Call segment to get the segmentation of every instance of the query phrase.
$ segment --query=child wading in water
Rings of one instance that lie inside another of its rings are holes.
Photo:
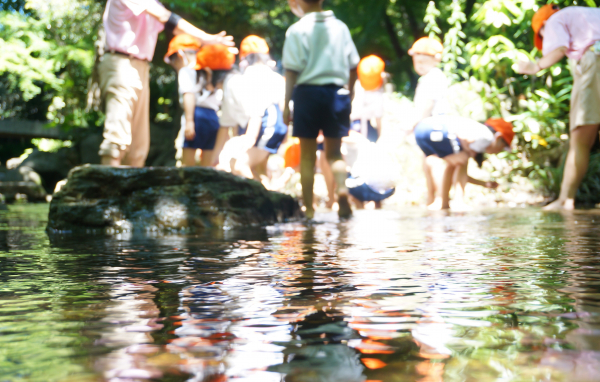
[[[416,90],[414,99],[415,117],[413,128],[428,117],[447,114],[450,109],[446,99],[448,88],[448,81],[445,75],[438,66],[441,61],[443,50],[442,44],[436,40],[428,37],[424,37],[416,41],[409,52],[413,59],[414,69],[420,77]],[[439,209],[441,205],[442,176],[444,165],[438,158],[432,156],[423,158],[423,168],[427,183],[428,194],[427,199],[427,205],[432,209]]]
[[[538,50],[543,51],[543,57],[538,62],[523,61],[518,63],[516,68],[519,73],[533,75],[559,62],[565,55],[576,63],[572,69],[574,81],[571,97],[570,124],[571,133],[569,150],[565,167],[559,199],[546,207],[546,209],[574,209],[576,192],[588,169],[590,152],[597,138],[600,125],[600,9],[574,6],[560,10],[557,5],[549,4],[540,8],[531,21],[535,36],[535,44]]]
[[[172,67],[177,73],[178,81],[179,103],[182,107],[184,112],[181,119],[181,128],[183,132],[191,131],[195,135],[195,114],[197,98],[202,88],[202,84],[198,81],[198,77],[195,69],[196,65],[196,56],[201,47],[200,42],[195,38],[189,35],[181,34],[176,36],[170,41],[167,53],[163,60]]]
[[[339,207],[338,213],[341,218],[350,217],[352,213],[348,200],[348,190],[345,184],[347,170],[341,152],[341,142],[343,137],[348,136],[350,127],[351,93],[357,78],[356,68],[361,61],[347,26],[335,17],[332,11],[322,11],[323,0],[287,0],[292,12],[301,19],[287,30],[283,56],[283,65],[286,70],[286,93],[284,119],[287,123],[290,119],[289,101],[294,100],[293,135],[300,138],[301,152],[301,182],[306,215],[309,219],[314,217],[313,197],[314,177],[318,135],[321,130],[325,138],[325,154],[334,174]]]
[[[483,154],[497,154],[509,147],[514,137],[513,126],[509,123],[501,119],[489,119],[485,125],[467,118],[455,116],[437,116],[425,119],[418,124],[415,129],[415,136],[417,143],[427,157],[436,157],[444,159],[447,165],[444,173],[441,190],[441,209],[449,209],[449,195],[456,170],[461,167],[465,166],[470,158],[476,158],[481,166],[483,159]],[[466,172],[463,180],[466,184]]]

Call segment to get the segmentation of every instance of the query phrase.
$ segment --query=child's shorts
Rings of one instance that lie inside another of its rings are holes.
[[[207,108],[197,107],[196,106],[194,119],[196,136],[192,141],[184,140],[183,148],[199,149],[206,150],[213,150],[216,142],[216,138],[220,127],[219,119],[215,110]]]
[[[382,193],[377,191],[359,179],[349,177],[346,183],[350,194],[357,199],[362,202],[368,202],[372,201],[379,202],[389,198],[395,193],[395,188],[389,189]]]
[[[455,134],[449,133],[447,125],[440,123],[438,118],[434,119],[429,118],[424,120],[417,125],[414,132],[417,144],[427,156],[436,155],[441,158],[457,153],[461,151],[460,143]]]
[[[351,101],[349,91],[336,85],[325,85],[321,86],[309,85],[298,85],[294,90],[293,96],[294,106],[294,119],[293,136],[301,138],[317,138],[320,131],[323,131],[324,136],[328,138],[342,138],[348,136],[350,127],[350,123]]]
[[[257,139],[256,147],[267,151],[272,154],[276,154],[283,141],[284,141],[288,132],[288,126],[284,123],[283,114],[278,105],[271,105],[266,111],[262,119],[261,130]]]
[[[373,127],[370,121],[367,121],[367,134],[366,138],[371,142],[376,143],[379,138],[379,134],[377,130]],[[362,127],[361,120],[356,120],[352,122],[351,130],[354,131],[361,133]]]

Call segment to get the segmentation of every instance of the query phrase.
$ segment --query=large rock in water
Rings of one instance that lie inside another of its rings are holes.
[[[258,182],[244,179],[227,173],[205,168],[178,168],[168,167],[146,168],[113,168],[105,166],[88,165],[75,168],[70,172],[66,185],[54,195],[50,207],[48,228],[50,232],[83,232],[98,231],[111,233],[132,231],[163,232],[186,231],[207,228],[229,228],[264,225],[299,218],[301,214],[297,200],[287,195],[268,191]]]

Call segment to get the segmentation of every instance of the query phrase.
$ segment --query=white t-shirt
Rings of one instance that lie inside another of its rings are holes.
[[[221,126],[246,126],[250,118],[264,116],[267,108],[274,104],[280,105],[284,99],[285,95],[285,80],[281,75],[275,72],[267,65],[257,64],[247,68],[243,74],[226,82],[221,121]]]
[[[434,105],[431,116],[446,114],[449,112],[449,106],[446,98],[448,90],[448,80],[442,70],[436,67],[431,70],[425,75],[420,77],[416,90],[414,100],[414,105],[416,110],[421,110],[425,107],[421,105],[430,101],[434,101]]]
[[[248,123],[249,119],[246,115],[241,102],[240,99],[244,90],[242,74],[237,73],[228,76],[225,80],[223,90],[224,90],[223,99],[221,110],[220,125],[224,127],[233,127],[237,126],[246,127]]]
[[[433,123],[447,126],[449,132],[455,134],[458,138],[471,141],[470,148],[477,153],[485,153],[486,149],[494,142],[495,137],[493,132],[485,125],[468,118],[457,116],[447,116],[439,116],[431,117],[431,122]]]
[[[384,91],[383,86],[378,89],[370,91],[367,91],[361,86],[360,81],[357,81],[355,87],[355,97],[352,103],[352,113],[351,118],[353,121],[358,120],[370,120],[374,118],[382,118],[384,114]]]
[[[344,86],[348,84],[350,71],[358,66],[360,58],[348,28],[343,22],[337,19],[332,11],[313,12],[306,15],[287,30],[283,54],[283,68],[300,73],[297,85],[324,85],[333,84],[339,86]]]

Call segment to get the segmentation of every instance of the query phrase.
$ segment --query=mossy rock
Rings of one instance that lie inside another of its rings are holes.
[[[155,232],[186,232],[209,228],[229,229],[239,227],[270,225],[279,222],[297,219],[301,216],[298,202],[291,196],[268,191],[258,182],[241,178],[227,173],[206,168],[151,167],[147,168],[115,168],[104,166],[86,165],[72,169],[65,185],[53,197],[50,208],[48,228],[49,232],[94,232],[98,231],[111,233],[136,231]]]

